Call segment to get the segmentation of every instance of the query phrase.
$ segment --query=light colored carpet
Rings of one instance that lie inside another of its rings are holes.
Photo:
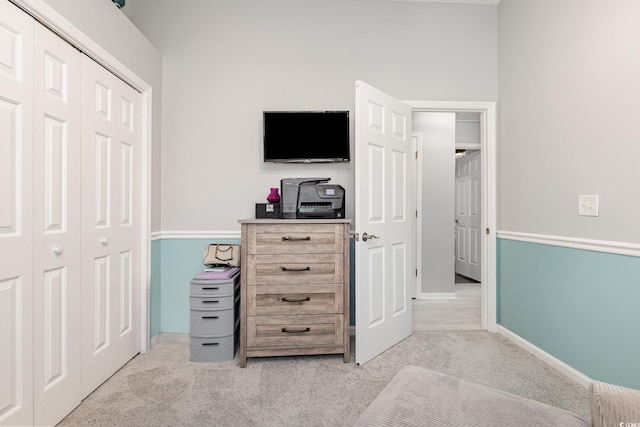
[[[161,343],[148,352],[135,358],[92,394],[73,412],[61,422],[63,426],[350,426],[398,371],[405,365],[420,366],[500,389],[571,411],[588,420],[589,412],[587,390],[573,382],[501,336],[483,331],[420,331],[359,368],[353,363],[344,364],[340,355],[249,359],[247,368],[240,368],[237,360],[221,363],[189,363],[189,345]]]

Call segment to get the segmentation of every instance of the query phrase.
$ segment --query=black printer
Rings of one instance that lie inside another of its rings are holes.
[[[343,187],[339,185],[329,184],[330,178],[286,178],[281,180],[281,188],[280,217],[285,219],[306,218],[332,219],[339,218],[344,218],[345,212],[345,191]]]

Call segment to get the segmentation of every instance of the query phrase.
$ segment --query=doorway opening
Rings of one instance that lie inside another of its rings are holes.
[[[481,294],[482,328],[492,332],[496,332],[495,251],[495,159],[496,125],[495,102],[458,102],[402,101],[361,81],[356,81],[355,134],[356,145],[355,184],[356,191],[355,208],[355,249],[356,363],[363,364],[411,334],[412,295],[415,289],[416,223],[416,195],[413,189],[416,180],[414,156],[416,151],[411,140],[411,118],[414,111],[450,113],[459,111],[480,113],[482,132],[481,156],[484,167],[482,174],[482,213],[481,240],[483,257]],[[359,239],[364,233],[376,235],[376,239]],[[452,264],[452,249],[446,262]]]
[[[406,101],[411,107],[415,119],[417,113],[449,113],[435,119],[445,121],[456,128],[446,150],[448,159],[444,161],[451,172],[446,182],[435,182],[436,187],[447,187],[445,200],[450,200],[450,217],[445,210],[439,213],[443,226],[439,230],[448,241],[442,245],[452,249],[441,249],[442,264],[447,264],[447,287],[430,289],[424,285],[420,259],[424,257],[422,240],[426,237],[421,229],[421,207],[424,208],[421,185],[425,178],[417,164],[417,227],[416,262],[417,268],[414,307],[414,316],[419,316],[420,304],[430,305],[430,316],[441,316],[436,321],[442,329],[475,329],[496,330],[495,237],[495,103],[463,102],[452,102]],[[472,207],[468,205],[459,210],[456,202],[459,198],[468,200],[477,196],[474,215],[468,215]],[[415,147],[423,147],[425,131],[413,133]],[[420,120],[414,120],[413,130],[419,127]],[[476,169],[473,176],[464,175],[471,169]],[[466,168],[465,173],[459,174],[458,168]],[[431,206],[438,205],[435,199]],[[422,153],[418,152],[418,162]]]

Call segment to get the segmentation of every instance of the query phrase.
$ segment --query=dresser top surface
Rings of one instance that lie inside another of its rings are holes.
[[[343,219],[345,218],[337,219],[289,219],[267,218],[253,218],[251,219],[239,219],[238,222],[242,224],[315,224],[348,224],[352,223],[352,219]]]

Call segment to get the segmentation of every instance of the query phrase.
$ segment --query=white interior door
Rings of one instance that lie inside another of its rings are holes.
[[[80,373],[81,253],[80,242],[81,102],[81,53],[37,22],[34,29],[34,209],[34,419],[35,425],[54,425],[81,402]]]
[[[7,0],[1,0],[0,6],[0,330],[0,425],[18,425],[33,424],[33,100],[33,20]]]
[[[411,139],[411,108],[404,103],[359,80],[356,84],[355,135],[356,201],[355,205],[356,249],[356,363],[362,364],[412,334],[411,296],[415,273],[414,259],[415,219],[415,204],[412,187],[415,182],[415,151]]]
[[[87,57],[83,57],[83,147],[82,230],[83,318],[82,383],[83,395],[87,395],[139,352],[140,298],[140,173],[141,167],[140,94],[108,71]]]
[[[468,163],[467,159],[464,157],[456,159],[455,194],[455,222],[456,226],[455,231],[456,240],[455,249],[455,272],[468,277],[469,273],[468,251],[468,237],[469,217],[468,213],[469,205],[468,200],[469,184]]]
[[[480,151],[476,151],[456,160],[456,246],[455,269],[457,273],[481,282],[481,189],[480,174],[481,160]]]

